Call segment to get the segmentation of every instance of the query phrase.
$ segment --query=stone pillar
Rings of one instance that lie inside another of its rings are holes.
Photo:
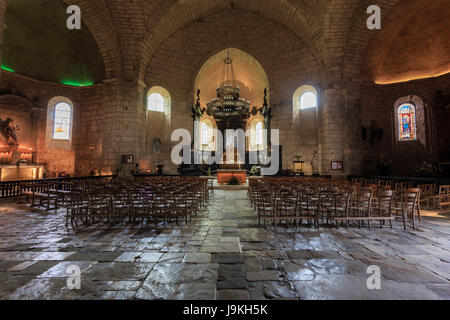
[[[320,125],[319,144],[322,158],[321,161],[321,174],[330,174],[336,178],[344,178],[351,174],[359,174],[361,165],[360,144],[358,138],[361,126],[360,121],[360,110],[359,89],[353,84],[351,85],[340,82],[330,82],[322,91],[322,107],[320,111]],[[344,171],[331,171],[331,161],[344,161]]]

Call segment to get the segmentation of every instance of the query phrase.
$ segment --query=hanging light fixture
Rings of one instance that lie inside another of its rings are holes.
[[[230,56],[229,50],[226,58],[224,58],[224,63],[221,77],[221,81],[219,85],[216,89],[217,93],[217,97],[207,102],[207,113],[217,119],[240,119],[249,117],[250,105],[250,101],[240,97],[240,87],[237,85],[234,73],[233,64],[233,60]]]

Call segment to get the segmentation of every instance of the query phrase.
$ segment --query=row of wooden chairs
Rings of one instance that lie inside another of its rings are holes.
[[[352,183],[357,183],[364,187],[373,186],[380,188],[386,186],[395,191],[398,199],[403,191],[408,189],[419,188],[421,195],[420,203],[430,208],[437,208],[442,209],[450,206],[450,185],[439,185],[435,183],[421,183],[417,181],[409,180],[411,181],[398,181],[387,179],[378,179],[374,178],[368,179],[362,177],[352,178]]]
[[[101,185],[75,186],[69,190],[52,190],[44,186],[35,187],[25,186],[20,201],[26,200],[32,206],[39,206],[50,210],[64,207],[66,211],[66,226],[71,225],[77,227],[80,222],[86,225],[95,224],[99,225],[107,223],[111,224],[125,222],[140,223],[141,225],[161,222],[165,224],[174,221],[178,224],[182,219],[186,222],[202,208],[206,205],[209,198],[208,182],[204,179],[172,177],[149,177],[144,180],[115,182]]]
[[[357,184],[351,184],[347,182],[326,180],[291,179],[282,180],[268,179],[253,180],[249,182],[248,194],[253,207],[257,211],[260,223],[272,222],[276,225],[279,221],[296,225],[305,221],[319,228],[320,223],[327,223],[334,222],[337,228],[341,223],[349,227],[350,222],[356,222],[360,228],[365,221],[370,229],[372,222],[378,222],[382,228],[387,222],[392,228],[392,223],[396,218],[396,213],[401,213],[404,229],[409,219],[412,223],[412,227],[416,228],[415,218],[416,213],[420,216],[420,189],[405,189],[398,201],[393,190],[386,188],[376,190],[372,187],[362,188]]]

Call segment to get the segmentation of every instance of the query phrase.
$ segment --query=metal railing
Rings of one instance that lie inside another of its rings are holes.
[[[45,179],[24,180],[8,181],[0,182],[0,199],[6,198],[19,197],[22,191],[31,191],[42,192],[46,188],[61,190],[71,190],[75,185],[77,189],[92,185],[104,184],[113,180],[117,176],[113,175],[108,175],[106,176],[72,177],[51,178]]]

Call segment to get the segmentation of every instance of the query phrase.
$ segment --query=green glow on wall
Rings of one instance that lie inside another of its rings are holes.
[[[68,80],[64,80],[66,81],[62,81],[62,85],[63,84],[71,86],[76,86],[81,87],[90,86],[94,84],[93,82],[80,82]]]
[[[3,65],[2,64],[1,69],[11,72],[15,72],[15,70],[13,70],[13,69]]]

